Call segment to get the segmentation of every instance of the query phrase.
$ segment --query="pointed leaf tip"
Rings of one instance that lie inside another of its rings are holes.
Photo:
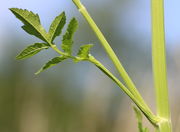
[[[45,43],[36,43],[32,45],[31,45],[24,49],[21,53],[16,56],[16,59],[20,60],[21,59],[25,59],[33,56],[38,53],[42,50],[44,49],[48,49],[49,47],[49,45]]]
[[[66,22],[66,17],[65,12],[62,12],[61,14],[54,19],[50,27],[49,32],[50,41],[51,41],[52,43],[55,38],[56,37],[60,35],[64,26]]]
[[[40,22],[40,20],[38,14],[35,14],[31,11],[29,11],[25,9],[14,8],[10,8],[10,11],[23,23],[25,24],[22,27],[25,31],[31,35],[33,35],[46,42],[47,42],[47,34],[45,30],[42,26]]]

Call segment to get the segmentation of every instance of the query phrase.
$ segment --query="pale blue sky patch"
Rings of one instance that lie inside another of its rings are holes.
[[[118,28],[119,32],[124,33],[124,34],[129,36],[130,39],[135,39],[136,35],[142,35],[144,38],[144,36],[149,37],[151,36],[151,4],[150,6],[151,1],[138,0],[135,2],[130,3],[128,2],[125,6],[118,9],[117,15],[117,17],[120,11],[120,14],[118,18],[119,27]],[[171,46],[175,44],[180,44],[180,16],[179,14],[180,10],[179,5],[180,7],[180,1],[178,0],[165,0],[165,23],[166,39],[168,46]]]

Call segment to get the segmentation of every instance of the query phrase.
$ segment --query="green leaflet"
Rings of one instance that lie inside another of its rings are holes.
[[[139,132],[149,132],[148,128],[143,128],[142,119],[143,119],[141,111],[135,106],[133,106],[134,111],[136,115],[137,121],[138,119],[138,124]]]
[[[49,45],[45,43],[36,43],[34,44],[29,46],[23,50],[20,54],[16,56],[16,59],[23,59],[28,58],[36,54],[42,50],[44,49],[48,49],[49,47]]]
[[[34,14],[34,13],[25,9],[26,10],[15,8],[10,8],[11,12],[21,21],[25,24],[22,27],[26,32],[37,37],[42,40],[46,42],[47,42],[47,34],[45,30],[42,26],[40,22],[40,20],[38,14]]]
[[[93,47],[93,44],[89,44],[81,46],[78,52],[77,56],[83,59],[89,58],[88,57],[90,49]]]
[[[62,31],[62,29],[64,26],[66,22],[66,19],[65,12],[62,13],[58,16],[55,18],[50,27],[49,32],[50,42],[54,42],[53,41],[55,38],[56,37],[60,35]]]
[[[79,50],[75,59],[74,58],[74,62],[77,62],[88,59],[89,58],[89,54],[91,47],[92,49],[93,44],[89,44],[81,46]]]
[[[78,21],[74,18],[72,19],[71,20],[69,24],[65,34],[63,36],[62,45],[61,46],[64,51],[65,52],[69,54],[70,56],[72,52],[73,37],[74,34],[78,26]]]
[[[35,73],[36,75],[49,68],[55,65],[56,65],[66,59],[67,58],[63,56],[59,56],[57,57],[56,57],[51,60],[44,65],[39,71]]]

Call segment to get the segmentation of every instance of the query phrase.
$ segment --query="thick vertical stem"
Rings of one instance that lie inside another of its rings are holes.
[[[164,22],[164,1],[162,0],[152,0],[152,48],[153,66],[154,82],[156,94],[156,95],[157,115],[161,118],[164,119],[160,124],[159,122],[159,126],[157,129],[158,132],[171,132],[171,126],[170,111],[169,107],[168,90],[167,82],[166,63],[166,52],[165,41]]]

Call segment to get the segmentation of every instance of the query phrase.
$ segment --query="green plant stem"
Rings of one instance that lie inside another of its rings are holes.
[[[90,55],[88,60],[86,61],[89,61],[94,64],[102,71],[111,79],[124,91],[122,92],[125,92],[132,100],[144,114],[153,125],[156,126],[160,121],[161,123],[161,119],[157,117],[151,112],[140,103],[142,102],[138,102],[140,101],[129,91],[129,89],[124,86],[123,83],[122,83],[107,69],[105,69],[107,68],[92,56]]]
[[[113,62],[116,68],[120,74],[120,75],[124,81],[130,91],[134,96],[134,98],[135,96],[147,110],[152,113],[151,111],[145,102],[136,88],[134,84],[130,78],[127,72],[126,72],[118,58],[109,44],[100,30],[97,26],[94,21],[89,14],[84,6],[80,1],[81,0],[73,0],[74,4],[76,5],[80,12],[84,17],[89,24],[92,29],[93,30],[97,37],[100,41],[102,45],[106,51],[110,58]]]
[[[66,55],[66,54],[58,49],[56,45],[51,43],[48,39],[45,38],[47,37],[44,37],[46,42],[50,45],[51,48],[59,54],[62,55]]]
[[[120,82],[108,69],[92,56],[91,57],[90,53],[88,59],[85,59],[85,61],[88,61],[94,64],[95,65],[102,71],[111,79],[127,94],[138,107],[145,115],[152,124],[156,126],[161,120],[161,119],[157,117],[151,112],[141,104],[141,103],[129,90],[129,89],[124,86],[123,83]],[[69,55],[67,55],[58,49],[55,45],[51,45],[52,49],[56,51],[58,54],[63,55],[72,59],[76,59],[77,61],[78,57]]]
[[[157,129],[158,132],[171,132],[171,123],[169,106],[168,91],[167,82],[166,63],[166,53],[165,42],[164,23],[164,4],[163,0],[152,0],[152,51],[153,63],[153,67],[154,81],[156,94],[157,114],[159,117],[164,119],[165,120],[161,123],[159,123],[159,127]]]

